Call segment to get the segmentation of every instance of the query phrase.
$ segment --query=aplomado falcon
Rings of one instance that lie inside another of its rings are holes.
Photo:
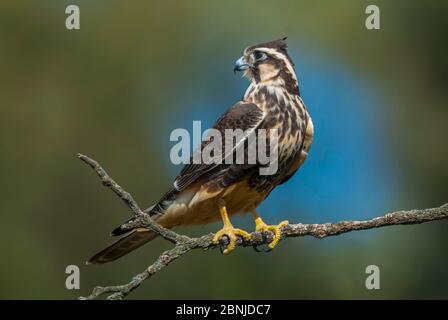
[[[239,164],[235,163],[187,164],[176,178],[171,188],[157,203],[146,210],[156,222],[167,228],[183,225],[205,224],[222,219],[224,227],[215,234],[214,240],[216,244],[225,234],[229,239],[229,243],[223,252],[227,255],[235,248],[237,237],[249,238],[250,234],[243,230],[234,228],[229,217],[238,213],[251,213],[255,219],[256,231],[270,231],[274,233],[274,239],[268,246],[273,249],[279,241],[281,228],[289,223],[285,220],[277,225],[267,225],[258,214],[256,209],[276,186],[286,182],[298,169],[307,157],[313,136],[313,125],[309,114],[301,98],[293,63],[287,52],[286,38],[247,47],[240,58],[235,62],[234,71],[243,71],[245,76],[251,81],[243,97],[218,120],[213,128],[224,134],[225,129],[239,129],[252,131],[277,129],[278,143],[278,169],[274,174],[262,175],[259,169],[263,165],[257,162]],[[139,228],[129,231],[119,227],[112,231],[112,235],[122,237],[89,259],[88,263],[104,263],[115,260],[141,246],[157,236],[149,229]],[[235,141],[235,145],[243,146],[248,145],[245,140],[248,136],[242,136],[239,141]],[[204,143],[198,148],[204,148]]]

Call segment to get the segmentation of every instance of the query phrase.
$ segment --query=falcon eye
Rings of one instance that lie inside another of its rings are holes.
[[[267,59],[267,54],[261,51],[255,51],[254,50],[253,55],[254,60],[258,61],[262,61],[266,59]]]

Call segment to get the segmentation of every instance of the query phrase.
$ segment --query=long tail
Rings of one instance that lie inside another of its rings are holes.
[[[127,254],[143,245],[148,242],[157,237],[157,234],[150,230],[145,228],[136,228],[129,232],[125,232],[121,230],[121,225],[112,231],[111,235],[116,236],[126,234],[108,246],[104,249],[92,256],[87,262],[87,264],[102,264],[113,261]]]

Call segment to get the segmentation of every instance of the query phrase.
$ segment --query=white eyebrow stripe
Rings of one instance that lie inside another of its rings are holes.
[[[272,48],[260,47],[261,48],[256,48],[256,50],[262,51],[275,57],[282,60],[285,64],[288,70],[294,79],[297,81],[297,80],[294,69],[293,68],[290,61],[289,60],[285,55]]]

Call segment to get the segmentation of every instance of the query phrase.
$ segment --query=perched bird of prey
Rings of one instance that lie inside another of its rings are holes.
[[[250,234],[243,230],[234,228],[229,218],[238,213],[251,213],[255,221],[256,231],[271,231],[274,235],[273,241],[268,246],[273,249],[280,239],[282,227],[288,224],[286,220],[276,225],[267,225],[258,214],[256,209],[276,186],[286,182],[298,169],[307,157],[313,136],[313,125],[309,114],[301,98],[293,63],[287,51],[286,38],[277,40],[247,47],[240,58],[235,62],[234,71],[243,71],[245,76],[251,81],[243,97],[220,118],[213,127],[224,135],[227,129],[241,129],[246,132],[255,132],[259,130],[277,130],[277,150],[278,168],[275,173],[267,175],[261,174],[259,169],[264,165],[257,161],[253,163],[193,163],[187,164],[176,178],[170,190],[153,206],[145,210],[156,222],[167,228],[183,225],[205,224],[222,219],[224,226],[215,235],[213,241],[218,244],[221,237],[228,236],[229,242],[223,253],[228,255],[236,246],[237,237],[250,238]],[[156,234],[149,229],[139,228],[129,231],[120,226],[112,231],[112,236],[123,236],[90,259],[87,263],[106,263],[117,259],[155,238]],[[247,135],[243,135],[234,144],[248,149]],[[236,147],[230,150],[231,157],[236,151]],[[205,140],[199,148],[203,148],[207,144]],[[226,149],[227,154],[223,153],[222,157],[230,156]]]

